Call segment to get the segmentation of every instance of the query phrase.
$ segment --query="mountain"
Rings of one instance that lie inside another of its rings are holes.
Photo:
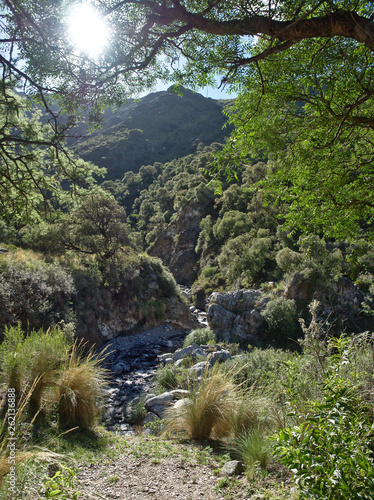
[[[131,101],[115,111],[110,110],[105,113],[102,128],[91,135],[79,139],[73,147],[77,154],[84,159],[108,170],[107,179],[120,179],[126,171],[131,171],[137,172],[141,166],[159,162],[163,163],[195,152],[198,145],[202,143],[208,145],[214,142],[222,143],[231,131],[230,127],[223,128],[227,120],[223,112],[224,108],[233,101],[227,100],[215,100],[183,88],[177,94],[172,87],[165,91],[152,93],[138,100]]]

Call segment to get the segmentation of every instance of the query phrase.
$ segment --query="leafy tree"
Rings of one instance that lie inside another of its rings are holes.
[[[137,0],[92,2],[112,26],[112,34],[108,49],[95,59],[91,59],[72,45],[68,38],[65,19],[72,2],[49,0],[3,0],[1,4],[3,80],[15,78],[29,95],[39,96],[52,117],[57,118],[45,98],[57,94],[59,102],[69,114],[83,115],[88,109],[90,118],[98,118],[104,104],[116,102],[150,87],[161,78],[197,87],[215,82],[216,75],[223,75],[222,83],[241,94],[233,110],[232,119],[236,127],[235,140],[230,142],[229,149],[234,155],[269,158],[275,171],[273,191],[290,202],[289,222],[308,230],[320,230],[339,237],[356,234],[362,221],[370,225],[374,213],[373,164],[374,26],[371,2],[364,0],[324,1],[319,0],[276,2],[259,0],[247,1],[221,0],[177,1]]]
[[[126,215],[125,210],[112,199],[106,195],[101,193],[92,193],[82,199],[81,203],[70,213],[69,223],[66,228],[66,247],[73,250],[87,254],[96,254],[102,262],[114,256],[123,245],[129,244],[129,228],[126,222]]]
[[[89,187],[93,182],[93,173],[99,174],[102,170],[79,159],[66,149],[63,135],[64,129],[50,122],[43,124],[41,118],[41,110],[36,108],[30,101],[10,90],[3,81],[3,87],[0,91],[0,213],[3,218],[19,227],[30,220],[38,220],[42,214],[47,214],[60,205],[70,199],[73,194],[80,192],[82,187]],[[64,180],[65,190],[61,188]],[[65,181],[70,181],[70,188]]]

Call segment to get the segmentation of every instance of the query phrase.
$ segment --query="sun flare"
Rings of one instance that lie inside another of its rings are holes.
[[[105,20],[97,11],[94,7],[88,4],[78,4],[72,8],[68,17],[68,35],[73,45],[81,52],[86,54],[91,57],[97,57],[104,49],[108,41],[109,35],[109,28]]]

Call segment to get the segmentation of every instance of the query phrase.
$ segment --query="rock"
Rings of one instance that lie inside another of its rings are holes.
[[[192,198],[182,209],[154,243],[148,251],[149,255],[159,257],[170,270],[173,274],[177,282],[183,285],[191,285],[195,280],[197,276],[197,265],[198,257],[195,250],[200,231],[200,225],[203,207],[197,201]]]
[[[227,360],[231,359],[231,355],[229,351],[225,350],[219,350],[221,351],[217,351],[210,354],[209,359],[208,357],[211,366],[218,362],[223,362]]]
[[[339,277],[337,284],[338,292],[340,296],[342,301],[348,302],[357,307],[359,307],[364,299],[364,296],[358,287],[349,279],[344,277]]]
[[[150,410],[153,406],[158,405],[169,405],[172,400],[174,399],[173,395],[169,392],[168,392],[163,393],[163,394],[149,398],[146,400],[144,405],[147,410]]]
[[[291,281],[286,288],[284,292],[284,297],[288,299],[292,299],[298,302],[303,302],[305,303],[310,302],[313,296],[314,290],[309,280],[300,273],[298,272],[292,277]]]
[[[170,394],[172,394],[174,399],[178,399],[183,397],[184,396],[188,395],[190,391],[182,389],[176,389],[171,391],[170,390]]]
[[[223,475],[228,476],[234,476],[242,474],[245,470],[243,464],[239,461],[234,460],[228,462],[222,467],[221,471]]]
[[[203,361],[196,364],[191,368],[190,373],[190,374],[195,376],[198,377],[202,376],[207,368],[207,361]]]
[[[170,405],[158,404],[154,404],[150,409],[150,411],[156,414],[160,419],[164,418],[166,411]]]
[[[177,350],[172,356],[173,360],[176,361],[187,357],[191,355],[197,349],[199,349],[199,346],[197,344],[193,344],[193,345]]]
[[[159,361],[164,361],[169,358],[172,358],[173,354],[174,353],[163,353],[165,354],[161,354],[157,356]]]
[[[198,328],[198,323],[194,318],[188,306],[184,303],[177,297],[172,297],[165,300],[166,304],[167,312],[167,322],[173,326],[179,328],[185,329]]]
[[[164,394],[147,399],[144,405],[147,410],[151,412],[156,414],[158,417],[163,418],[167,408],[170,406],[174,398],[173,394],[169,392],[162,393]]]
[[[208,322],[209,326],[215,333],[218,332],[220,338],[222,338],[226,341],[229,341],[231,332],[233,327],[236,316],[231,312],[226,309],[219,304],[214,303],[208,307],[207,314]]]
[[[228,292],[215,292],[208,298],[207,318],[209,326],[218,337],[228,342],[244,341],[248,343],[256,344],[261,337],[264,327],[264,322],[261,313],[269,299],[262,296],[262,292],[258,290],[239,290]]]
[[[192,401],[188,398],[182,398],[175,402],[175,403],[173,406],[173,408],[177,409],[181,409],[187,407],[191,402]]]
[[[145,424],[156,421],[160,420],[160,419],[156,414],[152,412],[148,412],[144,418],[143,423]]]

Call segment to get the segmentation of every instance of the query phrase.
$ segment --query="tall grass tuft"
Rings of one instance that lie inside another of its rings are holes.
[[[259,429],[251,429],[235,437],[235,439],[230,448],[231,453],[243,462],[246,467],[247,475],[252,476],[255,472],[256,466],[264,470],[266,470],[272,458],[272,450],[266,435],[264,432]]]
[[[257,395],[253,385],[250,389],[240,391],[240,395],[238,403],[232,410],[230,418],[230,422],[232,429],[232,434],[236,437],[255,430],[258,429],[264,430],[273,428],[275,424],[272,417],[272,413],[270,407],[270,401],[264,397]]]
[[[4,339],[0,346],[0,370],[7,389],[11,389],[15,391],[16,400],[18,400],[20,396],[23,384],[28,372],[28,362],[29,358],[24,346],[24,334],[20,325],[16,326],[10,327],[5,327],[4,335]]]
[[[57,328],[44,331],[32,331],[26,338],[24,343],[26,351],[30,359],[30,375],[32,379],[36,381],[30,395],[29,402],[32,413],[39,411],[41,407],[43,394],[46,388],[54,385],[58,376],[58,371],[67,359],[69,346],[61,330]]]
[[[79,344],[75,343],[61,373],[58,383],[57,397],[60,416],[64,424],[69,424],[77,425],[83,428],[90,428],[96,423],[101,412],[104,395],[108,380],[107,370],[102,367],[101,364],[103,358],[95,356],[93,349],[91,348],[87,355],[83,355],[84,344]]]
[[[200,328],[191,331],[184,340],[183,347],[187,347],[194,344],[199,344],[199,345],[203,344],[214,343],[216,342],[216,336],[212,330],[208,328]]]
[[[203,440],[212,437],[220,438],[229,434],[231,429],[230,418],[233,406],[237,406],[237,392],[231,374],[224,373],[217,364],[210,370],[206,370],[199,381],[191,381],[189,394],[183,405],[169,409],[166,415],[165,421],[167,429],[172,432],[186,432],[191,439]]]

